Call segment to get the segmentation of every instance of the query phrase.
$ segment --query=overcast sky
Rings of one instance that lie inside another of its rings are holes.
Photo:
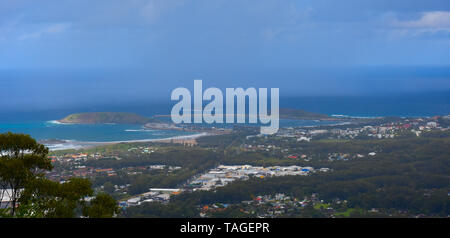
[[[0,0],[0,86],[2,90],[0,106],[31,103],[46,104],[58,98],[61,103],[79,101],[137,99],[153,97],[169,98],[171,89],[181,86],[192,88],[194,78],[203,78],[205,86],[228,87],[280,87],[280,95],[335,94],[450,89],[450,4],[447,0],[276,0],[105,0]]]

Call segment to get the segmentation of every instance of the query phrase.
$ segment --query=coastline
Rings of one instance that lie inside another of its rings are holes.
[[[130,143],[149,142],[157,142],[174,140],[189,139],[196,139],[204,136],[211,135],[213,134],[209,133],[203,132],[204,133],[199,133],[191,135],[176,136],[172,137],[155,139],[151,139],[133,140],[116,141],[102,142],[80,142],[85,144],[102,145],[114,144],[123,143]]]
[[[90,142],[76,141],[68,140],[64,143],[60,143],[52,145],[46,145],[50,151],[54,151],[70,149],[83,149],[98,146],[107,145],[111,145],[123,143],[132,143],[153,142],[157,142],[168,143],[172,142],[177,143],[196,144],[195,139],[213,134],[211,133],[204,132],[190,135],[177,136],[165,138],[152,139],[132,140],[117,141],[95,142]]]

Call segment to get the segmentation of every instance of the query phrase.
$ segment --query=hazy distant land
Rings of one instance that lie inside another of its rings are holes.
[[[121,124],[140,124],[144,125],[148,128],[165,129],[180,129],[170,123],[164,122],[154,118],[148,118],[134,113],[116,112],[91,112],[87,113],[79,113],[71,114],[57,122],[63,123],[74,124],[106,124],[110,123]],[[309,120],[336,120],[336,118],[324,114],[305,111],[303,110],[287,108],[280,108],[280,118],[286,119]],[[157,115],[154,117],[168,117],[171,115]]]
[[[310,112],[298,109],[286,108],[281,108],[279,112],[280,114],[280,118],[287,119],[309,120],[328,120],[332,119],[334,120],[337,118],[333,118],[325,114],[320,113]]]
[[[320,113],[311,112],[299,109],[287,108],[280,108],[279,113],[279,117],[282,119],[304,120],[339,120],[339,118],[333,117],[326,114]],[[160,117],[170,117],[170,115],[155,115],[155,118]],[[222,115],[226,115],[228,114],[224,114]],[[245,115],[248,116],[248,114]]]

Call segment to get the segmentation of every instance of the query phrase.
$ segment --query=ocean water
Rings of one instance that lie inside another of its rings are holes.
[[[43,140],[50,139],[76,141],[91,142],[100,142],[123,141],[137,140],[156,139],[168,138],[193,134],[188,132],[163,130],[155,130],[145,129],[139,125],[117,124],[104,124],[94,125],[72,124],[62,124],[51,121],[43,121],[45,122],[7,123],[0,124],[0,133],[11,131],[15,133],[23,133],[31,135],[34,138],[38,140]]]
[[[38,140],[53,139],[81,142],[104,142],[160,139],[191,135],[197,133],[171,130],[148,130],[139,125],[108,124],[102,125],[60,124],[54,121],[71,113],[100,111],[133,112],[145,116],[152,116],[158,114],[169,114],[173,103],[168,102],[156,105],[151,102],[142,102],[130,104],[92,105],[69,108],[45,110],[19,109],[12,111],[0,111],[0,133],[6,132],[23,133],[30,135]],[[431,93],[423,93],[394,95],[348,96],[302,97],[280,98],[280,107],[293,108],[333,115],[345,115],[359,117],[394,116],[423,116],[446,115],[450,114],[450,92],[435,92]],[[294,127],[334,124],[337,122],[331,121],[293,120],[280,120],[280,127]]]
[[[171,138],[196,134],[195,132],[189,132],[173,130],[155,130],[143,128],[141,125],[123,124],[63,124],[53,121],[10,123],[0,123],[0,133],[9,132],[29,134],[34,138],[38,140],[49,140],[49,139],[70,141],[75,142],[105,142],[128,141]],[[329,121],[297,120],[286,120],[282,119],[280,122],[280,127],[291,127],[308,126],[332,124],[337,122]]]
[[[308,111],[322,113],[330,115],[344,115],[358,117],[398,116],[403,117],[418,117],[442,115],[446,115],[450,114],[450,91],[438,91],[434,92],[421,92],[413,93],[364,95],[356,96],[329,96],[291,97],[279,99],[281,107],[302,109]],[[388,83],[387,88],[391,87]]]

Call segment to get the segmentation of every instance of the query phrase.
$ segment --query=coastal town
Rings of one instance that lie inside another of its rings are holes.
[[[52,150],[48,156],[54,169],[45,172],[45,177],[60,184],[68,183],[73,178],[84,178],[90,181],[95,193],[106,193],[114,198],[124,217],[131,217],[141,214],[146,216],[153,212],[180,214],[179,208],[185,206],[191,216],[206,217],[289,217],[293,216],[308,217],[347,217],[356,215],[373,216],[416,217],[426,216],[428,207],[417,211],[406,209],[390,209],[378,202],[381,196],[387,196],[395,202],[393,195],[376,195],[388,192],[382,187],[375,189],[378,184],[385,184],[388,175],[379,178],[375,177],[374,184],[369,185],[364,181],[339,183],[341,178],[357,178],[375,173],[389,173],[390,167],[399,167],[397,171],[424,166],[425,160],[410,162],[402,158],[413,155],[422,158],[437,152],[432,146],[445,149],[450,135],[450,115],[445,116],[406,118],[385,118],[337,120],[335,124],[309,126],[283,127],[274,135],[263,135],[258,133],[258,128],[253,126],[242,126],[225,129],[210,127],[207,134],[200,128],[203,136],[152,141],[139,141],[112,143],[66,150]],[[444,199],[446,181],[437,180],[435,172],[446,174],[444,167],[437,165],[448,159],[448,154],[439,154],[432,159],[439,161],[426,166],[434,166],[422,181],[431,184],[438,183],[440,187],[423,188],[414,198]],[[362,202],[360,198],[349,196],[357,191],[363,191],[373,187],[371,205]],[[9,208],[8,195],[2,199],[2,209]],[[330,180],[330,184],[319,185],[325,180]],[[89,202],[93,197],[88,196],[83,199]],[[387,179],[395,184],[397,179]],[[433,216],[443,215],[427,212]],[[390,164],[387,168],[384,163]]]
[[[210,190],[227,185],[227,184],[237,180],[245,180],[251,177],[264,178],[274,176],[295,176],[300,175],[305,176],[317,172],[326,172],[330,170],[327,168],[323,168],[316,170],[312,167],[288,166],[277,166],[265,167],[246,165],[221,165],[194,179],[189,183],[188,187],[192,188],[193,191],[202,190]]]
[[[310,208],[322,211],[325,217],[329,217],[331,218],[348,216],[351,210],[346,207],[347,201],[336,200],[331,203],[326,203],[322,200],[320,200],[317,194],[312,194],[303,198],[292,197],[283,193],[278,193],[273,195],[260,195],[254,198],[253,200],[243,201],[237,204],[228,204],[218,203],[205,205],[200,208],[200,217],[221,217],[233,210],[238,212],[245,217],[264,218],[288,217],[286,215],[297,210],[306,210]],[[370,212],[376,213],[378,211],[374,210]]]
[[[406,230],[419,235],[420,226],[412,223],[432,223],[426,232],[448,229],[447,219],[416,219],[355,222],[354,218],[450,218],[450,0],[315,0],[202,1],[184,0],[112,0],[104,1],[68,0],[0,0],[0,224],[5,231],[39,231],[26,223],[34,223],[42,231],[51,231],[68,223],[68,231],[92,234],[81,228],[91,225],[99,233],[124,231],[128,236],[160,233],[177,237],[188,235],[211,237],[249,235],[277,237],[283,232],[293,236],[302,236],[306,230],[322,235],[393,233],[386,223],[391,223],[404,235]],[[353,218],[349,219],[281,219],[277,218]]]
[[[308,142],[314,139],[316,140],[321,139],[357,139],[386,139],[393,138],[397,136],[401,136],[407,133],[413,134],[418,137],[424,132],[429,132],[433,130],[439,130],[444,131],[449,129],[448,126],[441,126],[438,121],[441,120],[449,120],[450,116],[444,116],[442,117],[420,118],[409,118],[399,119],[393,122],[389,122],[383,123],[382,120],[379,124],[359,126],[357,125],[346,127],[345,125],[337,126],[327,126],[308,128],[294,128],[290,127],[286,128],[281,128],[280,131],[274,136],[282,138],[291,138],[295,139],[299,142],[303,141]],[[252,138],[256,136],[248,136],[247,139]],[[260,137],[264,135],[258,135],[256,137]],[[248,148],[252,148],[251,146],[247,146]]]
[[[120,207],[125,210],[131,207],[136,207],[149,203],[169,204],[173,197],[198,191],[214,191],[239,181],[288,176],[308,176],[321,173],[333,173],[332,164],[344,161],[376,158],[383,150],[375,147],[356,151],[329,151],[323,148],[319,152],[308,148],[316,142],[321,143],[325,141],[377,141],[394,140],[398,138],[418,138],[435,133],[448,133],[450,116],[443,117],[379,119],[368,122],[309,127],[282,127],[276,135],[263,135],[250,133],[253,129],[249,129],[249,133],[238,137],[240,142],[233,145],[232,153],[237,156],[254,153],[271,157],[272,165],[263,165],[248,163],[237,164],[232,162],[232,158],[214,162],[201,171],[193,171],[183,164],[175,164],[171,162],[167,164],[151,162],[138,158],[150,158],[176,150],[201,150],[214,152],[219,148],[209,145],[209,140],[196,139],[186,143],[167,142],[149,143],[123,143],[116,145],[109,145],[81,150],[55,151],[49,157],[55,166],[54,170],[45,174],[49,179],[63,183],[73,177],[89,178],[93,180],[97,190],[115,194]],[[314,198],[320,195],[308,196],[304,198],[294,198],[284,194],[258,195],[253,201],[242,201],[238,207],[245,214],[261,217],[281,217],[285,211],[304,207],[309,204],[316,207],[322,202]],[[205,204],[198,208],[201,217],[214,216],[215,212],[238,206],[231,204]],[[173,186],[156,186],[143,185],[137,189],[137,181],[141,178],[175,178]],[[269,203],[271,208],[260,214],[252,214],[250,207]],[[331,217],[337,215],[329,204],[318,208]],[[123,162],[128,161],[134,157],[136,166],[118,166]],[[317,168],[304,164],[309,162],[314,164],[324,161],[321,165],[330,165]],[[235,135],[227,132],[228,136]]]

